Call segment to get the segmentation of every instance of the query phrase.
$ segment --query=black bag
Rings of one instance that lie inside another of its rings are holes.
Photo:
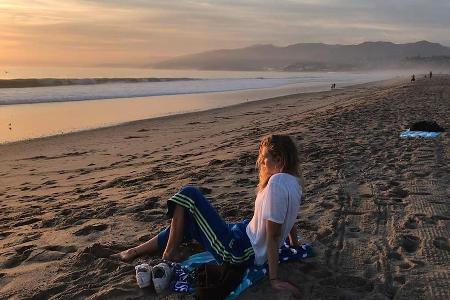
[[[413,131],[418,131],[437,132],[443,132],[446,130],[434,121],[421,121],[415,123],[410,126],[410,130]]]
[[[219,265],[211,264],[203,264],[198,269],[195,276],[195,298],[199,300],[220,299],[226,298],[241,282],[246,268],[244,265],[228,264]]]

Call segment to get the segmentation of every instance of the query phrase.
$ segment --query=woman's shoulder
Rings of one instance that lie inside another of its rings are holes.
[[[276,193],[278,197],[285,197],[286,200],[291,198],[300,200],[302,192],[302,188],[301,187],[299,178],[290,174],[286,173],[278,173],[271,176],[267,185],[267,189],[271,191],[271,193]]]
[[[270,177],[268,184],[283,184],[281,185],[290,184],[299,184],[299,178],[295,176],[288,173],[279,173],[272,175],[271,178]]]

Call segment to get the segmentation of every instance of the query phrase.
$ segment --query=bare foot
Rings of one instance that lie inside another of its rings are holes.
[[[129,262],[131,261],[138,256],[139,256],[136,249],[132,248],[130,249],[128,249],[116,254],[110,256],[112,258],[118,259],[125,262]]]

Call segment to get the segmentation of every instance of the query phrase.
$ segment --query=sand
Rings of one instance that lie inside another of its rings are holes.
[[[158,262],[158,256],[140,258],[129,264],[110,259],[109,255],[145,241],[168,224],[165,215],[165,201],[182,186],[189,183],[200,186],[222,216],[229,222],[251,217],[257,176],[254,166],[260,137],[270,133],[286,133],[291,135],[299,147],[306,186],[306,197],[298,217],[298,228],[303,239],[313,244],[317,257],[281,265],[281,276],[300,285],[304,299],[387,299],[450,299],[449,236],[449,150],[448,133],[436,139],[401,139],[398,133],[416,120],[433,119],[448,129],[450,124],[450,77],[436,76],[431,79],[419,79],[413,84],[406,79],[362,85],[325,92],[294,95],[209,111],[136,122],[114,127],[0,146],[0,298],[109,299],[182,299],[191,297],[172,295],[157,296],[151,289],[139,289],[134,280],[134,265],[142,261]],[[274,292],[266,279],[242,295],[241,299],[290,299],[290,294]]]

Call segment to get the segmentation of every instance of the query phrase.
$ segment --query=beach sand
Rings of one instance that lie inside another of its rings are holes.
[[[299,285],[304,299],[387,299],[450,299],[449,232],[449,145],[447,132],[435,139],[399,139],[399,133],[414,121],[433,119],[448,130],[450,123],[450,77],[436,76],[431,80],[421,78],[413,84],[406,79],[361,85],[331,91],[287,96],[208,111],[135,122],[119,126],[5,145],[0,146],[0,298],[109,299],[185,299],[191,296],[168,295],[158,296],[150,289],[139,289],[134,279],[134,265],[142,261],[158,262],[158,256],[140,258],[129,264],[110,259],[109,255],[147,240],[166,226],[165,201],[181,187],[189,183],[199,186],[224,218],[229,222],[251,218],[257,178],[255,163],[260,137],[270,133],[285,133],[291,135],[299,147],[307,195],[298,216],[298,227],[302,238],[314,246],[318,256],[303,261],[286,263],[281,266],[281,276]],[[243,293],[241,299],[291,299],[288,293],[278,293],[271,289],[267,279]]]

